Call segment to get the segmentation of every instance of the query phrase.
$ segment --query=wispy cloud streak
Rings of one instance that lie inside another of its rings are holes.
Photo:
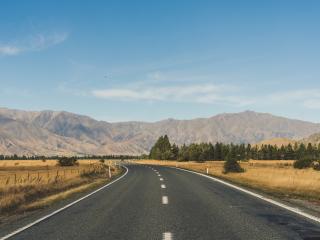
[[[64,33],[57,33],[45,34],[41,33],[33,35],[30,36],[22,40],[13,42],[14,43],[1,44],[0,42],[0,55],[5,56],[13,56],[18,55],[24,52],[35,51],[40,51],[61,43],[68,39],[68,33],[62,32]]]
[[[113,88],[100,90],[96,90],[92,91],[92,95],[99,98],[112,99],[122,100],[126,101],[135,100],[155,101],[192,102],[196,103],[219,104],[230,104],[239,106],[243,106],[250,105],[252,101],[247,98],[239,96],[232,95],[227,91],[234,91],[235,88],[222,85],[206,84],[191,84],[193,85],[157,87],[153,86],[148,86],[133,88]]]

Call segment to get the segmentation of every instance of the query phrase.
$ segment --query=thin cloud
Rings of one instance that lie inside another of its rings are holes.
[[[244,106],[249,105],[253,102],[251,100],[244,97],[230,95],[228,92],[228,86],[208,84],[204,84],[198,85],[193,84],[193,85],[178,86],[162,87],[157,87],[151,86],[135,88],[113,88],[109,89],[97,90],[92,91],[92,95],[99,98],[110,99],[114,99],[126,101],[135,100],[157,101],[190,102],[196,103],[217,104],[231,104],[237,106]],[[230,87],[230,91],[234,91],[234,87]]]
[[[14,46],[7,45],[5,46],[0,46],[0,55],[7,55],[11,56],[19,54],[21,52],[21,48],[20,50],[19,48]]]
[[[64,33],[57,33],[45,34],[41,33],[33,35],[30,36],[25,39],[18,41],[13,42],[15,43],[1,44],[0,42],[0,55],[5,56],[13,56],[18,55],[25,52],[36,51],[40,51],[61,43],[68,39],[68,33],[62,32]]]
[[[294,90],[290,91],[280,92],[273,94],[272,94],[267,98],[274,104],[286,104],[288,103],[302,106],[309,109],[320,109],[320,89],[304,89],[300,90]]]

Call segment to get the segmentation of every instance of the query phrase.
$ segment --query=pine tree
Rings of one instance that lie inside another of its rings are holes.
[[[159,137],[159,138],[152,148],[151,148],[149,156],[151,159],[166,160],[170,159],[171,155],[172,155],[171,150],[171,145],[169,141],[169,139],[167,135]]]
[[[170,160],[176,160],[178,159],[179,151],[179,147],[174,143],[171,147],[171,155]]]

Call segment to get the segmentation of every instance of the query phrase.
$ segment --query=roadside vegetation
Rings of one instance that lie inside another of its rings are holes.
[[[238,161],[239,165],[246,171],[242,172],[228,172],[228,174],[224,174],[224,161],[208,161],[200,163],[193,161],[181,162],[177,161],[157,160],[141,160],[137,163],[146,164],[169,166],[187,169],[207,174],[220,178],[248,187],[266,192],[280,197],[313,200],[320,202],[320,171],[315,171],[310,168],[301,170],[293,168],[294,161],[290,160],[285,161],[281,160],[260,160]]]
[[[312,168],[315,170],[320,170],[320,145],[317,146],[310,143],[306,146],[302,142],[301,144],[295,143],[293,147],[291,144],[279,147],[270,145],[252,146],[249,144],[228,144],[218,143],[214,144],[210,143],[194,143],[187,145],[178,146],[174,144],[171,144],[167,135],[160,137],[151,149],[149,156],[145,157],[149,159],[164,160],[189,161],[195,161],[199,162],[210,161],[224,161],[228,160],[229,162],[240,161],[247,161],[251,159],[256,160],[296,160],[294,167],[299,169],[308,168]]]
[[[77,160],[95,160],[100,159],[117,160],[122,159],[120,160],[129,159],[135,159],[139,158],[137,156],[129,155],[87,155],[83,156],[69,156],[65,158],[73,158]],[[28,156],[24,155],[16,155],[18,154],[8,155],[0,154],[0,161],[3,160],[58,160],[62,157],[58,156],[50,156],[32,155]]]
[[[227,144],[217,143],[214,145],[210,143],[205,143],[185,145],[179,147],[174,144],[171,145],[168,136],[161,136],[152,148],[148,157],[149,160],[143,160],[138,162],[143,163],[172,166],[183,168],[200,172],[224,179],[233,182],[280,196],[320,201],[320,161],[320,146],[297,144],[293,146],[289,145],[280,147],[267,145],[262,145],[260,147],[242,144]]]
[[[58,199],[65,198],[71,194],[109,181],[110,177],[115,176],[121,173],[121,169],[115,166],[112,161],[90,160],[77,160],[74,158],[59,158],[59,160],[4,160],[0,161],[0,212],[2,217],[34,209],[48,205]],[[110,172],[112,176],[109,175],[109,166]]]

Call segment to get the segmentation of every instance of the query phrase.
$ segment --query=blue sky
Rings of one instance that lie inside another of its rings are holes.
[[[101,120],[112,121],[122,121],[135,120],[154,121],[169,118],[186,119],[212,116],[219,113],[251,110],[317,122],[320,122],[320,1],[301,1],[171,1],[1,1],[0,17],[0,106],[28,110],[64,110],[87,115]]]

